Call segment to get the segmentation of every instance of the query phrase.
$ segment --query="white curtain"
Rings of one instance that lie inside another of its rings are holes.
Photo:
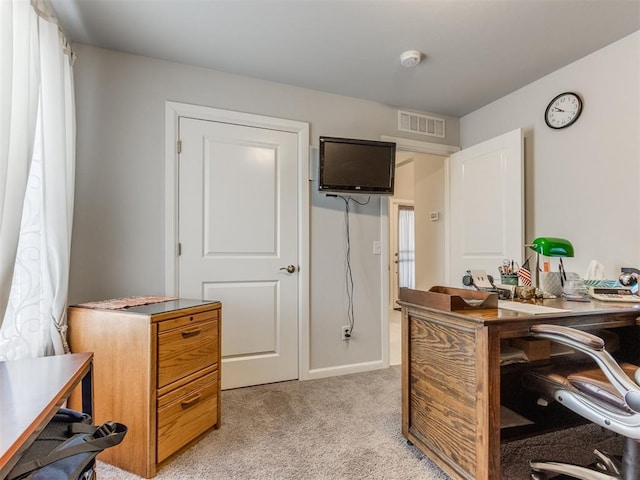
[[[398,212],[398,287],[415,288],[415,239],[414,216],[414,211],[413,207],[400,205]]]
[[[34,72],[30,77],[38,79],[35,97],[36,111],[30,146],[22,149],[19,155],[3,157],[0,161],[20,165],[19,171],[28,170],[28,175],[22,198],[5,196],[3,208],[22,211],[17,242],[17,249],[13,249],[13,275],[9,274],[10,292],[0,329],[0,360],[60,354],[68,351],[66,344],[66,316],[75,170],[75,114],[72,66],[72,53],[52,14],[51,6],[44,0],[12,0],[11,4],[15,12],[28,7],[29,25],[37,25],[29,39],[29,54],[35,60],[30,66]],[[13,84],[11,102],[15,94],[21,99],[20,84]],[[8,280],[3,269],[1,278],[3,297]],[[1,183],[12,184],[14,176],[6,175]],[[9,27],[19,31],[22,26],[14,23]],[[3,88],[2,116],[5,117],[4,92]],[[1,27],[4,35],[5,19],[3,14]],[[0,226],[0,236],[5,228],[4,221]],[[5,145],[3,137],[1,150],[4,154]],[[35,100],[29,97],[28,105]],[[3,69],[3,87],[5,74]]]
[[[11,283],[19,236],[23,201],[32,157],[40,83],[38,61],[38,17],[28,1],[0,1],[0,64],[2,69],[0,76],[0,322],[6,309]]]

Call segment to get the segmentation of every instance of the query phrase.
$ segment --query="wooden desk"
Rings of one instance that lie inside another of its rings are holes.
[[[83,391],[83,409],[85,413],[92,414],[91,392],[92,366],[92,353],[81,353],[20,360],[0,362],[0,479],[4,479],[24,452],[64,403],[75,386],[82,381]]]
[[[501,434],[500,426],[501,384],[500,346],[503,339],[526,337],[530,326],[536,323],[560,324],[586,330],[636,326],[640,311],[640,304],[630,304],[593,301],[589,303],[567,302],[559,300],[544,300],[543,305],[571,310],[571,312],[542,315],[530,315],[502,309],[472,310],[449,312],[401,301],[402,311],[402,425],[403,435],[414,444],[454,479],[479,480],[495,480],[500,478],[500,456]],[[633,354],[637,362],[637,349]]]

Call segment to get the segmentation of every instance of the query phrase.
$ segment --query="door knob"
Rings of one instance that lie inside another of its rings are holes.
[[[293,265],[288,265],[287,267],[283,267],[279,269],[281,270],[285,270],[289,273],[293,273],[296,271],[296,267]]]

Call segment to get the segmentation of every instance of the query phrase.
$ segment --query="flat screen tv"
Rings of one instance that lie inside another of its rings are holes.
[[[319,137],[319,191],[328,193],[375,194],[381,194],[392,195],[394,191],[394,179],[396,144],[391,142],[374,141],[331,137]]]

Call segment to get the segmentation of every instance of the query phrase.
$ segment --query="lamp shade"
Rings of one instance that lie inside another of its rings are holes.
[[[574,257],[574,249],[572,244],[567,239],[548,237],[537,237],[529,247],[539,254],[551,257]]]

